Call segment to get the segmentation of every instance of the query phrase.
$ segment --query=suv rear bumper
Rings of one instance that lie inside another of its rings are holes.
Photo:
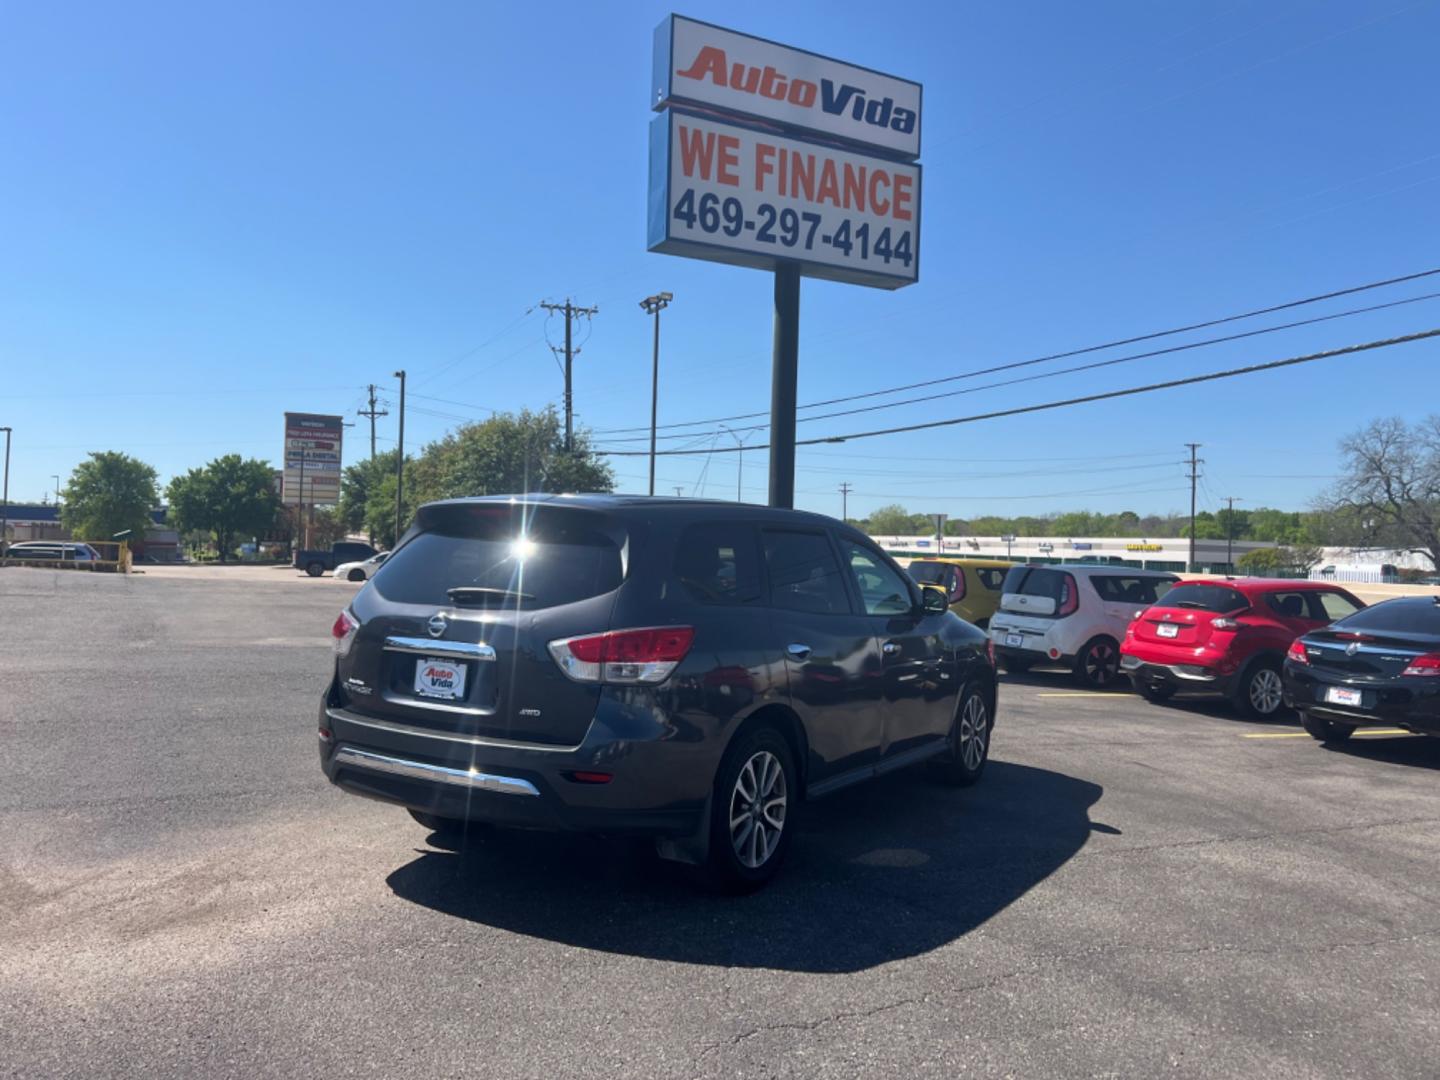
[[[327,695],[320,708],[320,766],[329,780],[344,791],[448,818],[547,830],[645,834],[672,838],[694,834],[702,824],[712,767],[693,760],[694,747],[680,747],[667,741],[621,741],[593,732],[580,747],[555,748],[433,734],[361,715],[329,703]],[[610,773],[609,783],[580,782],[572,778],[576,771]],[[687,791],[683,776],[705,776],[704,790]]]

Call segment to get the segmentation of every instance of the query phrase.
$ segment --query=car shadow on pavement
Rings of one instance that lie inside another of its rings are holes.
[[[817,972],[849,972],[928,952],[975,929],[1052,874],[1082,848],[1093,831],[1087,810],[1102,796],[1101,786],[1056,772],[993,760],[979,786],[962,790],[939,785],[920,770],[906,770],[803,807],[787,863],[769,886],[747,897],[709,895],[695,886],[684,868],[638,854],[636,846],[544,833],[503,832],[460,851],[424,851],[386,879],[397,896],[440,912],[503,930],[586,949],[688,963]]]
[[[1323,744],[1323,749],[1341,755],[1361,759],[1425,769],[1440,769],[1440,738],[1412,735],[1389,737],[1359,735],[1343,743]]]

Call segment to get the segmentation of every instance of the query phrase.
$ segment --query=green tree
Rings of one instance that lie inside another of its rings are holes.
[[[866,520],[865,531],[871,535],[912,535],[913,515],[898,504],[890,504],[874,510]]]
[[[278,504],[271,467],[267,462],[256,459],[243,459],[237,454],[223,456],[173,479],[167,489],[172,518],[180,531],[203,531],[214,536],[221,561],[226,561],[241,538],[268,530],[275,520]]]
[[[77,539],[106,540],[129,529],[133,539],[142,540],[151,521],[151,512],[158,502],[157,473],[150,465],[120,452],[94,452],[73,471],[64,490],[64,503],[61,509],[61,522]]]
[[[593,448],[588,432],[576,432],[572,451],[565,450],[562,425],[553,406],[541,412],[500,413],[483,422],[462,427],[424,448],[414,471],[416,493],[426,499],[534,492],[608,492],[614,490],[613,472]],[[407,469],[406,490],[411,488],[411,470]]]
[[[1282,545],[1272,548],[1255,549],[1240,556],[1236,564],[1245,574],[1256,576],[1290,575],[1303,576],[1321,560],[1321,551],[1317,546],[1300,544],[1294,546]]]
[[[346,467],[342,473],[340,487],[340,500],[337,511],[340,520],[350,532],[365,531],[371,535],[367,522],[372,498],[381,501],[376,493],[379,486],[387,477],[392,478],[388,505],[393,518],[393,487],[398,451],[391,449]],[[407,457],[407,471],[414,460]]]

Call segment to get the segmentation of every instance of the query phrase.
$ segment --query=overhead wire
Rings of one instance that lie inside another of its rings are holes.
[[[1241,376],[1430,339],[1440,335],[1440,327],[1415,333],[1239,367],[1061,400],[965,416],[872,430],[817,437],[796,441],[796,446],[832,443],[964,424],[1085,404]],[[648,451],[601,451],[609,456],[648,456]],[[689,455],[705,451],[685,450],[658,450],[657,456]],[[721,446],[709,452],[730,453],[737,449]],[[768,449],[769,443],[748,447],[753,450]]]
[[[887,395],[1083,355],[1231,323],[1389,286],[1434,276],[1440,273],[1439,267],[1418,272],[1375,281],[1234,314],[1074,349],[892,387],[801,404],[798,409],[810,409]],[[661,429],[706,425],[769,416],[768,410],[660,425]],[[649,431],[648,425],[622,428],[598,429],[593,434],[604,435]]]

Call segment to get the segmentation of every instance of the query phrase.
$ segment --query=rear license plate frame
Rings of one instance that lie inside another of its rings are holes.
[[[1364,703],[1364,694],[1362,690],[1336,686],[1330,686],[1326,688],[1324,699],[1326,703],[1354,708],[1362,708]]]
[[[464,700],[469,680],[469,672],[465,662],[438,657],[419,657],[416,661],[411,687],[412,693],[417,697],[428,700],[457,702]],[[442,685],[437,689],[435,684],[444,677],[438,675],[442,671],[454,672],[454,686],[448,687]],[[423,684],[428,677],[431,684],[428,688]]]

